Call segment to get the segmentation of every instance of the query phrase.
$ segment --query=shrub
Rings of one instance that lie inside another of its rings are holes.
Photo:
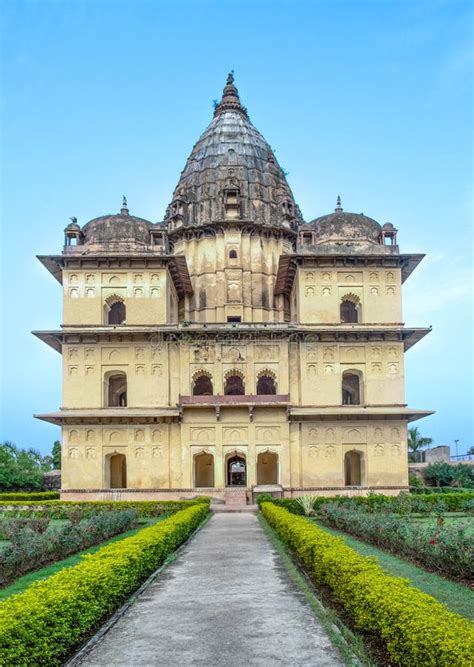
[[[188,508],[128,538],[104,547],[94,554],[86,555],[78,565],[63,570],[45,580],[34,583],[23,592],[8,599],[0,605],[0,665],[60,665],[73,649],[109,615],[181,544],[191,535],[208,513],[207,504],[201,503]]]
[[[335,599],[345,610],[356,628],[370,635],[376,635],[385,645],[393,665],[433,667],[467,667],[471,665],[474,652],[474,631],[469,621],[451,612],[443,605],[430,596],[412,587],[408,580],[387,575],[374,560],[359,555],[339,538],[329,535],[307,519],[295,516],[271,503],[263,503],[262,508],[264,516],[282,539],[294,552],[308,573],[319,583],[330,588]]]
[[[332,497],[314,496],[314,507],[316,511],[326,504],[335,503],[350,508],[356,508],[370,512],[386,511],[404,514],[413,511],[424,513],[431,513],[440,499],[438,494],[415,495],[404,493],[397,496],[385,496],[381,494],[370,494],[366,496],[336,496]],[[474,499],[474,493],[469,490],[463,493],[444,493],[442,498],[446,511],[461,511],[464,501]],[[272,499],[267,500],[297,515],[303,515],[304,512],[297,498]]]
[[[137,522],[138,514],[136,510],[131,509],[112,512],[102,512],[81,523],[77,521],[68,525],[45,532],[50,519],[15,519],[7,520],[7,533],[10,532],[11,543],[5,546],[0,553],[1,570],[0,575],[0,584],[4,585],[27,572],[45,565],[50,562],[60,560],[71,554],[94,545],[132,528]]]
[[[310,516],[314,515],[315,511],[314,512],[315,497],[307,495],[297,498],[297,502],[299,503],[302,508],[303,512],[305,516]]]
[[[25,492],[18,492],[16,493],[0,493],[0,505],[5,501],[28,501],[51,500],[60,499],[60,492],[33,492],[29,493]]]
[[[466,532],[466,526],[461,524],[443,526],[440,522],[438,528],[423,528],[411,519],[391,513],[369,513],[351,509],[332,503],[322,506],[320,518],[323,522],[397,554],[411,558],[425,567],[461,580],[470,580],[474,575],[474,563],[472,556],[474,549],[474,537]],[[440,504],[438,518],[444,515]]]
[[[176,512],[199,503],[210,505],[210,497],[201,497],[195,500],[165,501],[53,501],[33,501],[25,503],[16,501],[0,501],[0,512],[4,514],[11,513],[20,516],[27,516],[46,515],[56,519],[68,519],[68,509],[79,506],[84,512],[84,516],[88,517],[99,511],[113,511],[127,509],[137,509],[141,517],[151,517]]]
[[[270,502],[274,499],[273,498],[270,493],[261,493],[257,495],[256,501],[259,506],[264,502]]]

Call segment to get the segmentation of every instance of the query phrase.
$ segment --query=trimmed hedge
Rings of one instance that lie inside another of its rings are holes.
[[[111,511],[127,509],[136,509],[141,517],[152,517],[171,512],[176,512],[191,506],[202,503],[209,505],[211,499],[203,496],[193,500],[171,501],[63,501],[55,500],[23,502],[13,501],[0,501],[0,513],[25,516],[30,515],[46,515],[52,518],[59,519],[68,518],[67,509],[73,506],[82,508],[86,517],[98,510],[103,511]]]
[[[55,491],[50,492],[34,492],[0,493],[0,504],[6,501],[30,501],[51,500],[60,499],[60,493]]]
[[[463,506],[466,501],[474,499],[474,492],[460,492],[454,493],[436,494],[402,494],[398,496],[385,496],[381,494],[371,494],[367,496],[336,496],[330,497],[314,496],[314,507],[317,511],[322,505],[336,502],[341,505],[346,505],[363,509],[367,511],[377,511],[383,509],[389,510],[395,513],[411,511],[417,512],[434,508],[442,502],[445,511],[463,511]],[[271,499],[264,497],[261,501],[258,496],[257,504],[268,501],[287,510],[296,515],[304,515],[303,508],[296,498]]]
[[[410,667],[453,667],[471,667],[474,653],[474,632],[472,624],[467,620],[451,612],[432,597],[411,586],[408,580],[386,574],[376,561],[360,555],[344,543],[342,539],[331,536],[307,519],[294,516],[284,509],[265,501],[261,507],[264,516],[280,537],[293,551],[309,574],[319,583],[329,587],[338,603],[342,605],[357,629],[379,638],[385,645],[392,664]]]
[[[34,583],[23,592],[8,599],[0,605],[0,664],[5,666],[16,665],[60,665],[78,644],[102,622],[154,571],[163,563],[168,556],[192,534],[208,513],[208,504],[198,503],[154,525],[141,531],[135,535],[104,547],[95,553],[86,555],[78,565],[63,570],[42,581]]]
[[[411,486],[410,489],[410,493],[415,494],[435,494],[458,493],[467,493],[474,494],[474,489],[459,487],[452,487],[448,486],[444,487],[428,487],[424,486],[416,487]]]

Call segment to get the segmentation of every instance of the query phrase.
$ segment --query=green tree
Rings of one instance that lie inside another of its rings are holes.
[[[429,445],[433,442],[432,438],[422,436],[419,432],[418,427],[412,427],[408,429],[408,436],[407,440],[409,453],[409,461],[416,461],[416,452],[420,451]]]
[[[440,487],[443,486],[449,486],[454,478],[454,466],[453,466],[446,462],[439,461],[431,464],[425,469],[425,475],[428,485]]]
[[[58,439],[53,443],[52,454],[52,461],[53,469],[61,469],[61,443]]]
[[[0,444],[0,491],[18,491],[41,490],[43,487],[43,474],[51,468],[51,461],[50,457],[43,457],[40,452],[32,448],[26,449],[19,448],[12,442],[6,441]]]
[[[468,455],[474,455],[474,446],[471,446],[467,452]]]

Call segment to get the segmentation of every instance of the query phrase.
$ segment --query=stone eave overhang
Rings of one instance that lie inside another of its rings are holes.
[[[262,345],[275,344],[288,338],[292,342],[319,342],[326,343],[331,342],[354,343],[403,342],[405,352],[431,331],[431,328],[407,327],[400,324],[377,325],[365,324],[296,325],[288,324],[241,324],[237,327],[226,323],[207,325],[191,325],[186,327],[173,325],[165,326],[130,326],[126,325],[114,326],[107,325],[99,326],[66,326],[62,330],[32,331],[34,335],[61,354],[63,344],[94,344],[100,341],[109,342],[126,342],[143,341],[144,337],[157,344],[163,342],[196,345],[204,345],[216,341],[231,344],[259,341]]]
[[[361,406],[329,406],[325,407],[313,406],[293,406],[289,408],[289,417],[290,421],[310,421],[319,420],[324,421],[383,420],[387,420],[396,419],[411,422],[434,414],[434,411],[430,411],[414,409],[409,408],[404,405],[393,405],[385,406],[363,405]]]
[[[276,234],[287,237],[294,241],[297,236],[299,230],[283,225],[274,225],[266,223],[262,223],[247,219],[230,219],[218,219],[202,224],[195,225],[183,224],[174,229],[170,229],[168,224],[168,237],[173,240],[182,236],[187,233],[192,237],[204,232],[215,232],[217,227],[223,229],[237,227],[244,231],[253,231],[266,232],[270,234]]]
[[[180,412],[178,408],[164,407],[156,408],[112,408],[90,409],[63,409],[57,412],[40,414],[34,414],[35,418],[57,425],[80,424],[103,424],[126,425],[131,423],[144,424],[150,424],[162,422],[178,421],[180,417]]]
[[[84,252],[84,254],[62,255],[38,255],[37,258],[62,285],[62,275],[64,268],[76,270],[99,269],[119,269],[168,268],[179,297],[193,296],[193,289],[185,257],[181,255],[148,254],[143,253],[137,254],[130,253],[122,254],[101,254]]]
[[[425,254],[408,254],[392,255],[382,254],[378,255],[372,254],[329,254],[300,253],[296,254],[280,255],[274,294],[290,294],[298,265],[304,263],[311,267],[322,268],[352,268],[363,268],[368,267],[397,268],[401,268],[402,284],[424,258]]]

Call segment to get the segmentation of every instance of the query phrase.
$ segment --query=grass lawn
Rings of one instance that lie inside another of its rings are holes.
[[[12,583],[0,589],[0,601],[10,596],[23,591],[31,584],[39,580],[44,579],[56,573],[64,568],[73,566],[79,563],[83,555],[94,553],[104,546],[131,536],[146,527],[154,524],[168,516],[166,514],[157,518],[141,518],[138,527],[124,533],[119,534],[108,540],[82,551],[76,553],[63,560],[51,564],[47,566],[28,573],[17,579]]]
[[[442,603],[451,611],[474,621],[474,593],[464,586],[428,571],[392,554],[340,531],[330,528],[318,523],[319,528],[333,535],[343,538],[347,545],[362,555],[375,557],[383,569],[389,574],[409,579],[415,587],[432,596]]]

